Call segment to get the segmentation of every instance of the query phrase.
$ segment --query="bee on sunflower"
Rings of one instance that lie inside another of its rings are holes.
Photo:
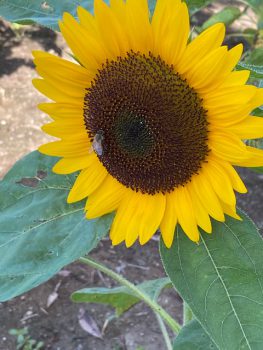
[[[44,154],[61,157],[53,169],[55,173],[66,174],[81,170],[68,197],[69,203],[87,198],[85,209],[87,218],[92,219],[116,211],[110,234],[114,246],[124,241],[129,248],[138,238],[141,244],[146,244],[159,227],[166,247],[170,247],[173,241],[175,227],[179,224],[190,239],[197,243],[199,239],[199,227],[211,234],[211,217],[219,221],[225,221],[225,214],[240,219],[236,212],[236,197],[234,191],[245,193],[246,188],[233,166],[254,167],[263,166],[263,151],[246,145],[243,140],[263,137],[263,119],[249,114],[252,110],[263,103],[263,90],[246,84],[249,77],[249,70],[235,71],[235,67],[242,55],[242,44],[230,49],[222,45],[226,28],[220,23],[213,25],[189,43],[190,26],[187,5],[179,0],[158,0],[152,17],[150,17],[147,0],[111,0],[109,6],[101,0],[94,0],[94,16],[82,7],[78,7],[78,21],[66,12],[60,24],[61,31],[77,62],[68,61],[43,52],[34,52],[36,69],[41,78],[33,81],[36,88],[54,102],[42,104],[38,107],[52,118],[53,122],[43,126],[44,131],[60,140],[43,145],[38,149]]]

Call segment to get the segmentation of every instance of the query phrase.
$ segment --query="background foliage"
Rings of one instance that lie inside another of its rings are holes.
[[[0,301],[8,300],[42,283],[51,277],[64,266],[77,259],[82,255],[92,250],[110,227],[111,219],[110,214],[95,220],[86,220],[83,211],[84,203],[80,202],[72,205],[67,204],[66,198],[76,175],[64,176],[55,175],[51,170],[57,159],[52,157],[46,157],[36,151],[23,158],[11,169],[0,183],[0,254],[1,258],[0,271]]]

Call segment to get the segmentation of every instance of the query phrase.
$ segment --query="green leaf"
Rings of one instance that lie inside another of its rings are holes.
[[[200,324],[197,320],[193,320],[183,327],[176,338],[173,344],[173,350],[195,350],[199,349],[202,350],[206,350],[210,349],[213,350],[218,349],[207,333],[204,330]]]
[[[263,78],[263,66],[259,65],[255,65],[243,62],[239,62],[236,68],[237,70],[241,70],[246,69],[250,71],[250,78]]]
[[[55,30],[58,30],[58,21],[61,19],[64,12],[70,12],[75,18],[76,16],[77,6],[81,5],[83,7],[92,12],[93,6],[93,0],[62,0],[64,1],[49,0],[45,1],[41,0],[28,1],[22,0],[0,0],[0,16],[11,22],[14,22],[22,24],[26,24],[37,23],[41,25],[46,26]]]
[[[255,108],[257,109],[253,110],[252,115],[260,117],[263,117],[263,107],[258,107],[260,108]]]
[[[186,4],[187,3],[190,13],[193,14],[201,9],[206,6],[213,2],[213,0],[185,0]]]
[[[88,288],[77,291],[73,293],[71,297],[74,302],[96,303],[105,304],[113,306],[116,310],[117,315],[120,316],[124,312],[134,305],[141,301],[130,289],[120,286],[122,287],[108,288]],[[152,299],[156,299],[159,295],[164,287],[171,286],[171,281],[167,278],[161,278],[159,279],[146,281],[136,286],[140,289],[140,290],[149,295]]]
[[[263,341],[263,241],[252,221],[244,214],[240,212],[243,222],[227,217],[225,223],[213,222],[213,233],[209,235],[202,232],[200,238],[200,243],[196,244],[189,240],[180,228],[177,229],[173,246],[168,250],[162,241],[160,244],[160,251],[164,267],[176,289],[191,308],[194,315],[219,349],[229,350],[240,349],[262,349]]]
[[[213,15],[206,21],[204,23],[202,26],[202,30],[204,30],[214,24],[221,22],[225,23],[227,26],[231,24],[237,19],[241,16],[241,12],[238,7],[225,7],[224,9],[217,13]]]
[[[112,219],[110,215],[93,220],[86,220],[84,213],[84,202],[68,205],[66,199],[69,191],[75,179],[75,175],[65,176],[53,174],[51,170],[57,159],[53,157],[44,156],[37,152],[33,152],[18,162],[14,166],[0,183],[0,254],[1,258],[0,271],[0,301],[5,301],[29,290],[50,278],[65,265],[70,263],[94,248],[102,237],[107,233]]]
[[[255,49],[249,54],[249,55],[246,59],[246,63],[250,64],[255,65],[261,66],[263,62],[263,47],[259,47]],[[263,70],[263,67],[262,68]]]
[[[263,167],[254,167],[249,169],[257,173],[261,173],[259,174],[263,173]]]

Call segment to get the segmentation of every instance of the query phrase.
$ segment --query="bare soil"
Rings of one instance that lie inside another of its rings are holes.
[[[70,294],[77,289],[93,286],[113,286],[114,282],[101,274],[77,262],[67,267],[47,282],[31,291],[8,302],[0,304],[0,350],[16,350],[15,338],[7,332],[12,328],[21,328],[28,326],[31,338],[44,341],[45,349],[60,350],[135,350],[141,346],[146,350],[155,350],[166,349],[154,315],[145,305],[139,304],[119,318],[112,319],[105,328],[107,319],[115,313],[111,308],[95,304],[81,305],[70,302]],[[49,30],[37,27],[24,27],[16,31],[6,23],[0,21],[0,174],[0,178],[5,174],[15,161],[25,154],[35,149],[49,139],[39,128],[49,119],[37,109],[37,104],[45,100],[33,87],[31,83],[32,78],[37,76],[32,63],[31,51],[40,49],[61,55],[65,55],[66,50],[64,42],[60,35]],[[165,275],[158,253],[158,242],[152,240],[145,248],[137,245],[127,250],[124,246],[112,247],[109,240],[105,238],[91,254],[96,259],[122,274],[136,284],[146,279],[158,278]],[[263,207],[262,175],[242,170],[243,177],[249,190],[249,194],[238,198],[240,207],[245,208],[248,213],[262,229],[263,225],[262,211]],[[180,321],[182,316],[182,306],[180,297],[172,290],[165,290],[160,299],[160,303],[175,317]],[[84,308],[97,324],[100,330],[104,329],[102,339],[97,338],[84,331],[79,325],[78,316],[80,308]],[[51,306],[47,308],[47,301],[51,294],[57,287],[58,297]],[[196,16],[195,21],[203,21],[206,15],[205,10],[201,16]],[[218,7],[214,5],[207,11],[217,11]]]

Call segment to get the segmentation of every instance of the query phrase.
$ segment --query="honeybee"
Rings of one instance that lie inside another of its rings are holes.
[[[104,134],[102,130],[99,130],[95,135],[93,140],[91,148],[90,153],[94,151],[98,156],[102,156],[103,152],[103,143],[102,145],[104,138]]]

